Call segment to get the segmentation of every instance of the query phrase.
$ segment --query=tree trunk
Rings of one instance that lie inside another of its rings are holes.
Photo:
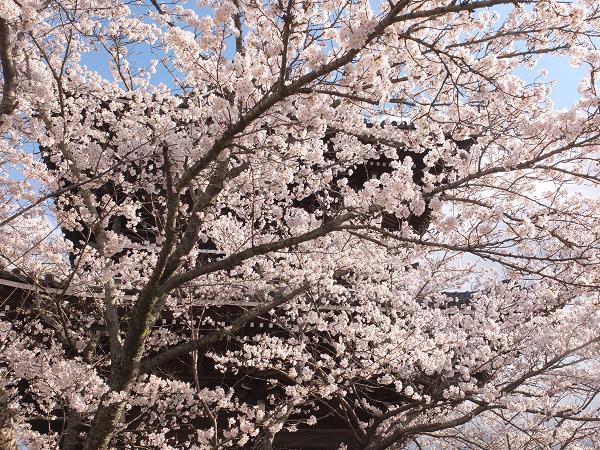
[[[117,403],[108,406],[102,407],[97,411],[83,448],[85,450],[102,450],[107,449],[114,432],[119,422],[124,409],[124,403]]]
[[[139,373],[139,369],[145,346],[146,339],[150,334],[151,328],[158,316],[164,301],[164,295],[157,297],[152,291],[153,287],[147,287],[140,293],[128,329],[122,349],[121,359],[117,362],[111,362],[111,377],[110,384],[111,392],[117,392],[127,396]],[[103,450],[107,449],[115,431],[124,414],[126,401],[118,401],[101,407],[96,411],[82,450]],[[116,365],[114,370],[112,364]]]
[[[0,449],[5,450],[17,450],[16,436],[12,420],[12,415],[8,404],[8,400],[3,384],[3,379],[0,377]]]

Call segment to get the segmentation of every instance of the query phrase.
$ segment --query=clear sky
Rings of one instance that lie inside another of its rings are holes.
[[[577,91],[580,80],[585,76],[586,72],[585,67],[574,68],[569,63],[568,57],[549,55],[544,55],[533,69],[524,68],[520,68],[514,73],[528,82],[532,82],[539,77],[540,70],[547,69],[549,75],[543,80],[554,83],[551,97],[554,103],[555,108],[565,108],[574,104],[579,95]],[[96,71],[109,80],[113,79],[106,61],[106,54],[103,50],[96,53],[88,53],[83,56],[81,63],[87,65],[91,69]],[[164,82],[169,85],[170,81],[169,75],[161,67],[157,67],[157,72],[153,79],[154,83]],[[146,64],[151,56],[149,55],[140,54],[138,57],[141,64]]]
[[[577,89],[580,81],[586,74],[585,66],[574,68],[569,63],[569,58],[564,56],[544,55],[539,60],[537,65],[531,69],[521,67],[514,73],[527,82],[539,81],[539,70],[546,69],[549,75],[543,81],[554,83],[551,96],[555,109],[567,108],[575,103],[579,96]],[[111,81],[113,78],[107,64],[107,55],[104,50],[100,50],[96,53],[88,53],[83,55],[81,62]],[[151,55],[147,48],[141,47],[135,55],[135,50],[129,54],[130,62],[133,67],[136,60],[141,66],[146,67],[152,58],[158,59],[156,55]],[[173,86],[170,74],[160,64],[156,67],[157,71],[152,79],[154,85],[163,82],[168,86]],[[513,5],[501,5],[493,8],[499,15],[499,20],[496,25],[503,23],[508,14],[512,9]],[[195,10],[200,17],[212,13],[210,9],[196,6],[192,1],[187,6]],[[225,56],[233,56],[233,38],[231,43],[225,51]],[[378,10],[378,4],[383,0],[371,0],[374,10]],[[527,5],[524,9],[531,9],[534,5]]]
[[[540,70],[547,69],[548,73],[547,81],[554,81],[553,89],[551,95],[555,109],[565,108],[574,104],[577,100],[579,96],[577,91],[580,80],[587,74],[584,66],[575,68],[570,65],[568,57],[564,57],[551,55],[544,55],[533,69],[521,68],[515,73],[526,81],[531,82],[539,75]]]

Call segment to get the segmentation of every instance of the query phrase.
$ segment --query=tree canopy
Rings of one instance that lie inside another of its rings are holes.
[[[47,0],[1,0],[0,203],[0,446],[31,449],[188,448],[313,448],[302,440],[311,433],[321,437],[320,448],[384,449],[401,448],[600,448],[600,323],[599,70],[600,5],[594,0],[435,0],[370,2],[362,0],[201,0],[197,1]],[[551,99],[553,73],[535,66],[548,53],[585,69],[573,107],[556,110]],[[528,82],[518,76],[526,71],[534,74]]]

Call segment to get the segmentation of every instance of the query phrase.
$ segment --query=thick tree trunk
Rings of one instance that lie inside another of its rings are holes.
[[[78,435],[78,429],[81,424],[81,417],[79,413],[75,411],[71,411],[67,416],[67,423],[62,440],[60,444],[62,450],[75,450],[79,449],[81,444],[80,439]]]
[[[107,449],[110,441],[122,415],[124,407],[123,403],[109,405],[111,406],[102,407],[97,411],[93,421],[92,426],[83,448],[85,450],[102,450]]]
[[[17,450],[16,436],[12,420],[12,415],[8,403],[8,399],[5,392],[2,378],[0,378],[0,449],[5,450]]]
[[[152,326],[161,310],[165,295],[156,296],[152,286],[147,286],[139,295],[136,307],[132,314],[122,350],[120,362],[112,362],[116,367],[111,369],[111,379],[110,384],[111,392],[116,392],[127,397],[139,373],[140,364],[144,350],[146,340],[150,334]],[[125,407],[125,401],[119,401],[105,406],[100,406],[93,418],[90,429],[86,438],[83,450],[106,450],[122,418]]]

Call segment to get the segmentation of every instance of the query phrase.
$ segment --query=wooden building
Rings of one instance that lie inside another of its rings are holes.
[[[66,329],[60,322],[79,323],[92,335],[98,336],[91,351],[108,356],[109,346],[105,327],[102,322],[85,322],[85,317],[96,317],[91,313],[95,302],[100,302],[104,295],[101,289],[71,286],[48,277],[43,280],[32,279],[20,273],[1,272],[0,277],[0,319],[9,321],[18,327],[37,319],[60,340],[68,353],[70,345],[69,337],[55,330]],[[259,406],[271,389],[279,389],[286,381],[276,373],[242,370],[236,375],[225,376],[215,366],[214,361],[201,355],[188,355],[152,368],[152,373],[213,388],[217,386],[232,388],[241,401]],[[216,304],[207,303],[191,308],[187,317],[175,316],[166,308],[155,326],[182,336],[196,337],[209,335],[216,330],[234,322],[255,304],[247,302]],[[298,432],[279,432],[272,446],[277,450],[292,449],[312,450],[337,448],[343,441],[351,450],[357,442],[354,432],[347,422],[332,412],[324,412],[314,427],[299,425]],[[133,195],[143,206],[140,223],[129,227],[124,217],[115,214],[108,219],[111,229],[126,236],[134,243],[155,242],[157,219],[163,212],[152,196],[159,195],[163,187],[158,187],[155,194],[139,190],[134,194],[128,194],[110,178],[94,190],[97,199],[107,194],[117,203],[125,201],[128,195]],[[348,168],[332,181],[330,192],[338,192],[337,183],[342,176],[348,179],[349,186],[356,190],[362,189],[366,181],[392,171],[391,163],[409,156],[413,159],[413,180],[417,186],[422,186],[425,172],[440,174],[449,169],[440,162],[429,168],[425,162],[426,151],[414,152],[398,145],[396,159],[383,155]],[[238,348],[244,340],[260,334],[284,335],[288,332],[279,326],[273,316],[265,313],[244,324],[235,336],[215,340],[209,349],[219,352]],[[65,237],[72,242],[76,251],[86,245],[94,246],[94,236],[84,222],[80,222],[80,230],[63,229]],[[369,392],[369,397],[390,407],[410,400],[392,389],[375,386]],[[335,201],[325,206],[319,201],[319,194],[315,193],[293,204],[312,212],[325,208],[321,213],[324,218],[327,214],[327,208],[335,208]],[[423,234],[429,225],[429,206],[420,216],[412,215],[405,220],[417,233]],[[200,253],[206,259],[217,259],[225,256],[209,238],[201,244]],[[32,426],[40,432],[50,429],[59,431],[64,424],[58,411],[56,417],[48,421],[33,422]],[[144,170],[153,170],[143,165],[130,163],[120,170],[128,175],[127,182],[134,183]],[[398,230],[403,222],[390,214],[383,212],[381,226],[388,231]],[[336,157],[333,142],[336,131],[330,131],[323,139],[329,150],[327,157],[333,161]],[[438,389],[438,380],[424,376],[420,382],[425,391]],[[49,169],[56,169],[51,149],[41,148],[42,156]],[[59,198],[58,207],[68,209],[77,188]],[[189,423],[172,433],[188,433],[203,423]],[[468,150],[475,140],[454,141],[458,149]],[[387,125],[403,132],[414,129],[409,125],[392,123]],[[327,342],[315,335],[321,351],[327,351]],[[468,301],[469,294],[454,294],[458,303]],[[103,124],[97,124],[99,132],[111,133]],[[279,379],[280,387],[269,384],[268,379]],[[137,292],[131,291],[126,293],[132,300]],[[379,145],[363,137],[364,143]],[[191,202],[191,198],[182,197],[184,202]],[[127,311],[120,311],[122,317],[127,316]],[[127,99],[118,99],[123,103],[127,106]],[[70,180],[63,180],[65,185],[69,186]],[[181,108],[186,108],[186,102],[182,101]],[[108,370],[99,366],[99,372]],[[44,333],[40,333],[40,339],[44,339]]]

